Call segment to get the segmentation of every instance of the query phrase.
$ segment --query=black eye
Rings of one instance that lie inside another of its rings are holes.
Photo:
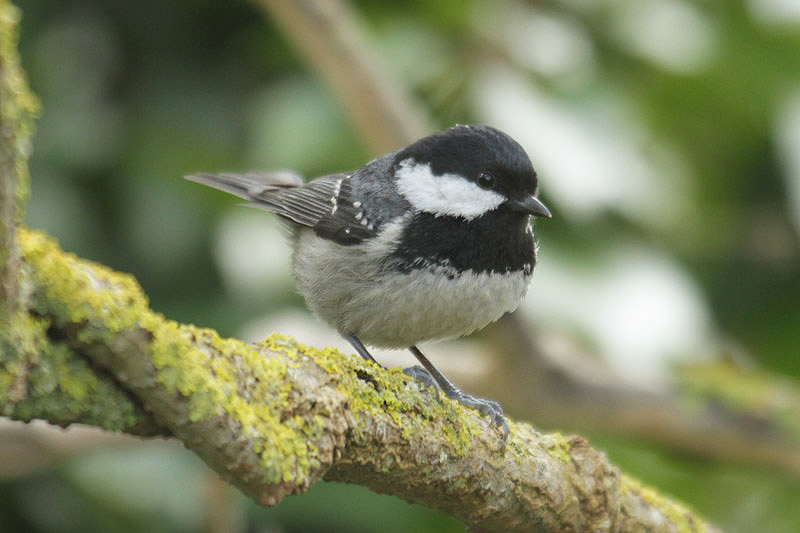
[[[490,173],[484,170],[478,177],[477,182],[480,187],[484,189],[489,189],[493,188],[495,184],[495,180],[494,176]]]

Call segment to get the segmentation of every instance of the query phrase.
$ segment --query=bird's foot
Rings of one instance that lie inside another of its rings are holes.
[[[419,365],[414,366],[403,369],[403,373],[419,382],[426,388],[432,388],[436,393],[438,398],[439,389],[434,379],[429,372]]]
[[[506,422],[502,406],[497,402],[475,397],[465,393],[455,387],[451,390],[445,390],[445,395],[451,399],[465,406],[476,410],[483,415],[489,415],[491,424],[503,430],[503,441],[507,439],[509,432],[509,428]]]

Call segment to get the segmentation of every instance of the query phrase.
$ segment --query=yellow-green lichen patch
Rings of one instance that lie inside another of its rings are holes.
[[[287,364],[283,357],[264,357],[253,347],[232,339],[223,339],[211,330],[184,326],[165,319],[148,308],[146,299],[134,279],[61,251],[55,243],[42,233],[20,230],[20,245],[24,258],[36,276],[35,307],[39,313],[50,317],[57,326],[77,328],[77,342],[89,345],[101,343],[111,346],[127,333],[144,330],[149,333],[150,343],[148,347],[156,373],[156,382],[167,394],[179,394],[185,398],[190,421],[198,422],[222,415],[239,425],[241,433],[252,441],[267,481],[274,483],[305,477],[317,462],[317,449],[307,440],[306,433],[315,431],[297,423],[293,428],[281,422],[280,417],[287,400],[290,384],[286,381]]]
[[[462,417],[460,420],[442,426],[442,433],[445,440],[457,456],[465,456],[470,449],[472,441],[472,437],[476,435],[479,430],[472,422]],[[448,402],[453,400],[445,399]]]
[[[284,354],[291,359],[296,360],[300,351],[304,347],[291,337],[283,335],[277,333],[273,333],[262,341],[260,346],[272,352]]]
[[[505,457],[511,457],[518,466],[523,467],[528,459],[531,448],[534,444],[533,437],[529,434],[530,428],[512,420],[507,420],[510,429],[509,436],[504,446],[508,452]]]
[[[548,455],[564,463],[570,463],[572,459],[570,454],[571,448],[570,441],[559,432],[542,435],[542,441],[546,448]]]
[[[34,119],[39,110],[39,102],[28,87],[26,76],[20,65],[17,51],[18,31],[21,12],[7,0],[1,0],[0,5],[0,73],[0,126],[3,130],[3,142],[0,149],[4,154],[1,160],[13,162],[14,169],[4,168],[0,170],[5,175],[15,174],[16,182],[17,223],[23,220],[24,205],[28,194],[28,177],[27,159],[31,151],[31,137],[34,125]]]
[[[620,478],[620,493],[624,495],[629,492],[633,492],[652,505],[677,529],[678,533],[694,533],[705,532],[708,528],[705,522],[695,519],[695,515],[685,506],[660,494],[655,490],[624,474]]]
[[[274,335],[263,342],[271,350],[280,350],[291,353],[303,352],[328,373],[338,377],[337,390],[347,398],[350,410],[359,422],[358,413],[368,413],[372,416],[387,415],[400,433],[401,438],[411,442],[418,431],[426,429],[432,421],[440,421],[442,434],[455,455],[463,455],[469,450],[472,438],[485,430],[474,423],[473,418],[464,416],[463,407],[442,395],[437,399],[435,391],[421,388],[399,369],[385,369],[363,359],[342,353],[332,348],[319,350],[299,345],[291,339]]]
[[[469,449],[472,437],[481,431],[473,417],[466,417],[461,406],[443,397],[436,401],[434,391],[422,390],[399,370],[388,371],[360,359],[344,355],[332,349],[319,350],[299,345],[293,339],[274,335],[264,341],[261,350],[232,339],[223,339],[211,330],[176,324],[149,310],[145,296],[133,278],[62,252],[52,240],[40,233],[21,230],[20,239],[22,254],[35,276],[34,304],[38,312],[49,317],[57,327],[67,327],[76,331],[78,344],[112,346],[132,332],[147,332],[143,338],[155,372],[155,382],[165,393],[185,397],[190,422],[202,422],[220,416],[240,427],[235,430],[250,438],[267,482],[293,481],[299,485],[319,463],[318,450],[309,439],[308,435],[320,435],[323,430],[319,420],[290,417],[282,422],[291,389],[290,368],[306,356],[335,378],[337,390],[346,398],[353,413],[367,413],[376,418],[385,417],[409,442],[428,423],[441,427],[452,454],[463,454]]]
[[[3,409],[2,414],[20,420],[28,421],[37,418],[45,419],[55,424],[66,425],[73,423],[82,423],[95,425],[111,431],[133,430],[141,425],[147,417],[143,410],[108,377],[98,373],[85,358],[80,356],[63,343],[51,342],[46,333],[50,323],[48,319],[21,314],[16,318],[13,330],[15,343],[0,354],[0,405]]]
[[[99,332],[106,332],[109,339],[115,332],[129,330],[135,327],[137,319],[149,311],[146,298],[133,277],[115,272],[101,265],[83,260],[72,254],[63,252],[53,240],[43,233],[20,228],[17,236],[23,258],[32,268],[37,279],[35,295],[36,307],[39,312],[52,316],[56,325],[89,323],[89,327],[84,329],[87,339]]]
[[[318,452],[308,434],[321,435],[322,428],[299,417],[291,417],[282,423],[280,417],[286,405],[291,386],[286,378],[287,362],[281,357],[266,357],[252,346],[233,339],[223,339],[212,330],[180,325],[156,316],[141,325],[153,333],[153,362],[158,370],[157,380],[169,390],[174,390],[189,399],[189,417],[198,422],[220,413],[238,422],[242,434],[253,440],[254,450],[259,456],[266,481],[271,483],[306,478],[312,470],[319,466]]]

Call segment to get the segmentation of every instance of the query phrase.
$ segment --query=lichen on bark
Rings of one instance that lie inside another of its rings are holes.
[[[5,0],[0,0],[0,86],[1,178],[4,188],[0,271],[4,274],[3,313],[0,323],[0,414],[23,420],[42,419],[61,425],[81,422],[140,435],[161,435],[176,437],[225,478],[261,504],[277,504],[285,495],[304,491],[321,478],[356,483],[449,513],[479,531],[702,531],[710,526],[683,507],[624,476],[581,437],[541,433],[528,425],[510,421],[511,433],[506,443],[486,419],[408,378],[398,370],[386,370],[352,355],[304,346],[289,338],[274,334],[257,346],[219,337],[213,330],[176,323],[151,310],[144,293],[133,278],[62,251],[50,237],[17,226],[27,188],[26,162],[34,103],[16,59],[16,27],[20,13]]]

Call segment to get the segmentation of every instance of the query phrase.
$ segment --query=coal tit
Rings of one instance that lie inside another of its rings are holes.
[[[358,170],[320,177],[306,184],[293,173],[197,174],[185,178],[244,198],[253,206],[276,213],[292,224],[293,270],[299,289],[310,309],[347,339],[363,358],[377,363],[363,344],[392,348],[409,348],[424,368],[405,369],[407,373],[431,384],[431,377],[446,396],[491,417],[493,423],[509,433],[500,404],[463,393],[432,365],[415,345],[424,341],[460,337],[483,327],[517,308],[526,293],[537,257],[530,216],[552,216],[546,206],[536,198],[537,176],[524,149],[507,134],[489,126],[459,125],[421,139],[407,147],[372,160]]]

